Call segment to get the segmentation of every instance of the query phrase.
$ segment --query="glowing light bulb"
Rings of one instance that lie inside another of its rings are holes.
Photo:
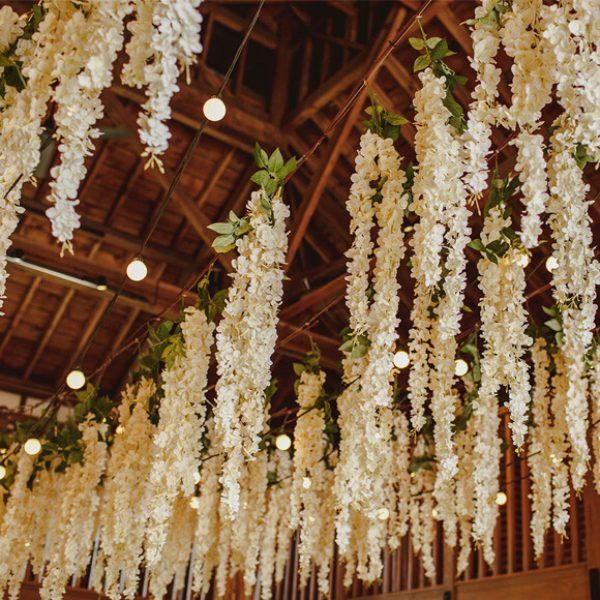
[[[286,434],[281,434],[279,435],[278,435],[275,441],[276,447],[280,450],[284,451],[289,449],[291,446],[291,441],[290,437]]]
[[[6,475],[6,468],[2,465],[0,465],[0,480],[4,479],[4,478]]]
[[[76,368],[69,372],[66,379],[66,383],[69,388],[73,390],[79,390],[85,385],[86,381],[85,374],[81,370]]]
[[[145,264],[142,259],[136,258],[129,263],[126,270],[127,276],[130,280],[135,281],[141,281],[147,276],[148,270]]]
[[[191,508],[196,509],[198,509],[200,505],[199,498],[195,496],[190,499],[190,504]]]
[[[200,474],[197,470],[194,474],[193,479],[194,477],[194,482],[196,485],[200,482],[201,476],[200,478]]]
[[[383,507],[377,510],[377,518],[382,521],[388,520],[389,516],[389,510],[385,507]]]
[[[401,369],[406,368],[409,364],[409,356],[407,352],[403,350],[400,350],[395,353],[393,357],[393,363],[396,368]]]
[[[119,424],[116,429],[115,432],[118,436],[119,435],[123,434],[125,430],[123,426]]]
[[[502,506],[504,506],[507,502],[507,495],[503,492],[501,491],[497,493],[495,501],[497,505]]]
[[[41,450],[41,445],[40,441],[36,438],[30,438],[26,440],[26,441],[23,447],[24,450],[28,455],[33,456],[37,455]]]
[[[216,122],[222,120],[226,113],[226,107],[224,103],[221,98],[214,96],[205,101],[203,108],[203,113],[206,118],[210,121]]]
[[[469,368],[467,362],[462,359],[457,359],[455,362],[455,375],[458,376],[463,376],[467,373]]]
[[[439,513],[437,509],[435,508],[433,508],[431,512],[432,517],[435,519],[437,519],[439,515]]]
[[[559,266],[558,261],[555,256],[551,255],[546,259],[545,264],[546,269],[550,272],[552,272]]]
[[[302,487],[307,490],[311,487],[312,483],[311,478],[309,477],[303,477],[302,483]]]

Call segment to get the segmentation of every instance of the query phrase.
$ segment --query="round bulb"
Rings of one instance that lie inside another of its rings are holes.
[[[435,519],[437,519],[439,515],[439,513],[437,509],[435,508],[433,508],[431,512],[432,517]]]
[[[309,477],[303,477],[302,483],[302,487],[307,490],[311,487],[312,483],[311,478]]]
[[[396,368],[401,369],[406,368],[409,364],[409,356],[407,352],[402,349],[394,354],[393,359],[393,363]]]
[[[291,446],[291,440],[289,436],[285,434],[282,434],[278,435],[275,442],[278,449],[283,451],[288,450]]]
[[[546,259],[545,264],[546,269],[550,272],[552,272],[559,266],[558,261],[555,256],[551,255]]]
[[[85,374],[79,369],[74,369],[67,374],[66,383],[69,388],[73,390],[77,390],[82,389],[86,382]]]
[[[462,359],[457,359],[455,362],[455,375],[458,376],[464,376],[468,371],[468,364]]]
[[[126,273],[128,278],[133,281],[140,281],[144,279],[147,275],[148,270],[144,262],[140,258],[136,258],[129,263],[127,267]]]
[[[377,518],[382,521],[388,520],[389,516],[389,510],[385,507],[383,507],[377,510]]]
[[[6,475],[6,468],[2,465],[0,465],[0,480],[4,479],[4,478]]]
[[[29,438],[25,443],[23,447],[25,452],[29,455],[34,456],[38,454],[41,450],[41,445],[40,441],[36,438]]]
[[[201,476],[200,478],[200,474],[197,470],[194,474],[194,483],[197,484],[200,482]]]
[[[496,504],[500,506],[504,506],[507,502],[507,495],[503,492],[501,491],[497,493],[496,500],[495,499]]]
[[[222,120],[226,113],[226,107],[224,103],[221,98],[214,96],[205,101],[203,108],[203,112],[205,117],[210,121],[216,122]]]
[[[102,292],[107,291],[108,288],[106,284],[102,283],[100,283],[96,285],[96,288],[97,290]]]
[[[116,428],[115,432],[118,436],[119,435],[123,434],[125,430],[123,426],[120,423]]]

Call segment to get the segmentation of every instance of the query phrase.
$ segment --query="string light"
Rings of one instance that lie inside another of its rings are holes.
[[[119,435],[123,434],[125,430],[123,426],[119,424],[116,429],[115,432],[118,436]]]
[[[280,450],[284,451],[289,449],[291,446],[291,441],[290,437],[286,434],[281,434],[279,435],[278,435],[275,441],[276,447]]]
[[[219,121],[223,119],[226,113],[226,107],[224,103],[221,98],[214,96],[205,101],[203,108],[203,113],[206,118],[210,121],[215,122]]]
[[[4,479],[4,478],[6,475],[6,468],[2,465],[0,465],[0,480]]]
[[[458,359],[456,360],[455,361],[455,375],[460,377],[465,375],[468,372],[469,368],[467,362],[462,359]]]
[[[307,490],[311,488],[312,483],[311,479],[312,478],[304,476],[302,482],[302,487]]]
[[[546,269],[550,272],[553,272],[559,265],[558,266],[558,261],[555,256],[551,255],[546,259],[545,264]]]
[[[409,356],[407,352],[403,350],[400,350],[395,353],[393,357],[393,363],[396,368],[401,369],[406,368],[409,364]]]
[[[41,442],[36,438],[30,438],[26,440],[26,441],[23,447],[24,450],[28,455],[33,456],[37,455],[41,450]]]
[[[138,257],[134,259],[128,264],[126,272],[129,279],[133,281],[142,281],[147,275],[148,270],[145,264],[142,259]]]
[[[389,510],[385,507],[383,507],[377,510],[377,518],[382,521],[388,520],[389,516]]]
[[[507,502],[507,495],[503,492],[501,491],[497,493],[495,501],[498,506],[504,506]]]
[[[86,381],[85,375],[81,369],[77,368],[70,371],[66,379],[66,383],[69,388],[73,390],[77,390],[81,389],[85,385]]]

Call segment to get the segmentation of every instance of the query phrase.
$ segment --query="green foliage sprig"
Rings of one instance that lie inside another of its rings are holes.
[[[511,227],[504,227],[500,232],[500,237],[492,241],[486,245],[479,239],[475,239],[468,243],[468,247],[479,252],[484,257],[496,264],[512,248],[524,248],[518,235]],[[499,178],[496,171],[493,179],[489,196],[483,213],[487,216],[492,209],[496,207],[502,208],[502,216],[506,219],[511,215],[512,209],[509,203],[510,197],[515,194],[519,187],[519,180],[517,176],[508,175],[506,178]]]
[[[352,358],[360,358],[366,355],[370,345],[370,341],[367,335],[354,333],[350,327],[346,327],[341,331],[342,343],[339,348],[340,351]]]
[[[458,74],[444,62],[444,58],[457,54],[449,49],[447,41],[443,38],[435,37],[428,38],[421,27],[422,38],[409,38],[410,45],[422,54],[415,59],[413,66],[413,72],[418,72],[430,67],[436,77],[444,77],[446,82],[446,94],[443,101],[444,105],[451,113],[450,124],[461,134],[466,128],[463,106],[454,98],[454,91],[457,86],[466,84],[468,78]]]
[[[551,307],[542,306],[543,312],[550,318],[544,322],[545,327],[551,332],[557,345],[561,345],[564,340],[563,325],[562,314],[559,305],[555,304]]]
[[[499,0],[495,2],[487,13],[481,17],[467,20],[465,23],[471,27],[477,24],[481,25],[484,28],[490,30],[495,30],[501,25],[503,16],[511,8],[509,0]]]
[[[285,163],[279,148],[276,148],[270,156],[256,142],[254,152],[254,157],[259,170],[251,176],[251,180],[263,189],[266,197],[261,198],[261,207],[267,216],[270,224],[274,225],[274,219],[272,205],[272,200],[281,189],[288,175],[296,168],[297,162],[294,156]],[[246,235],[252,228],[249,220],[245,217],[239,217],[231,210],[227,221],[214,223],[207,227],[219,234],[211,244],[217,253],[225,253],[235,249],[237,240]]]
[[[378,135],[383,138],[389,138],[396,142],[400,134],[400,127],[410,121],[401,115],[393,113],[384,107],[378,100],[375,94],[369,89],[369,93],[371,100],[371,105],[364,110],[369,115],[370,119],[363,122],[366,129]]]

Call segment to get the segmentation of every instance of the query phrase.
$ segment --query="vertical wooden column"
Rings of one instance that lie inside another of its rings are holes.
[[[600,597],[600,497],[596,491],[590,477],[584,489],[583,496],[585,522],[586,558],[589,580],[590,600],[598,600]]]

